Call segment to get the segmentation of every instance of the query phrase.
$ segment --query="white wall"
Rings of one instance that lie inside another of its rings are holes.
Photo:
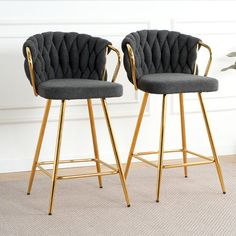
[[[168,29],[193,34],[212,46],[214,59],[212,68],[209,75],[218,78],[220,82],[220,92],[205,95],[207,108],[219,155],[236,154],[236,92],[236,71],[220,72],[221,68],[233,63],[235,59],[230,59],[225,56],[228,52],[236,50],[236,17],[235,13],[236,1],[97,1],[32,1],[0,1],[0,78],[1,82],[0,91],[0,172],[6,172],[30,169],[43,112],[44,100],[34,96],[23,70],[22,44],[28,36],[40,32],[53,30],[82,32],[107,38],[113,42],[116,47],[120,48],[120,44],[123,37],[130,32],[142,29]],[[116,99],[112,99],[108,101],[115,133],[122,161],[125,162],[133,133],[142,94],[136,94],[127,79],[123,67],[119,74],[118,81],[124,85],[124,97]],[[67,102],[67,109],[62,152],[62,158],[80,157],[87,156],[92,152],[92,146],[86,106],[84,102]],[[210,151],[199,108],[195,95],[186,96],[187,125],[189,144],[193,150],[210,154]],[[161,96],[151,96],[144,121],[145,130],[141,130],[142,137],[137,143],[138,149],[143,151],[158,148]],[[180,144],[180,134],[178,106],[178,100],[174,96],[168,98],[168,117],[166,141],[166,148],[177,148]],[[95,112],[101,156],[110,162],[114,162],[110,145],[101,108],[96,100]],[[57,125],[56,120],[58,116],[58,103],[54,103],[52,116],[50,116],[41,157],[42,161],[53,157]],[[110,56],[111,62],[116,59]],[[110,63],[109,72],[113,69]]]

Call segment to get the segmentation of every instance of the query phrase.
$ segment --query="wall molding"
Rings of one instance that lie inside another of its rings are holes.
[[[130,20],[120,21],[110,21],[100,20],[94,21],[86,20],[82,20],[75,18],[70,20],[66,19],[56,18],[58,19],[37,19],[25,20],[5,19],[1,19],[0,22],[0,27],[3,26],[9,26],[13,27],[20,26],[54,26],[54,27],[59,25],[66,26],[70,25],[72,26],[87,25],[85,26],[104,25],[108,26],[115,25],[145,25],[146,28],[150,28],[151,22],[149,21],[134,21]],[[8,35],[6,36],[5,34],[1,36],[1,31],[0,33],[0,37],[3,38],[25,38],[25,39],[30,35],[28,34],[21,34],[20,36],[14,32],[14,34],[12,35]],[[100,34],[100,36],[107,37],[111,36],[112,37],[116,37],[125,36],[122,34],[116,32],[112,34],[108,33],[104,33]],[[20,0],[15,0],[18,1],[22,1]],[[54,1],[58,1],[56,0],[51,0]],[[60,0],[63,1],[65,0]],[[80,32],[83,33],[85,32]]]
[[[0,114],[4,112],[9,112],[10,114],[4,119],[1,115],[0,121],[0,125],[13,124],[18,124],[41,123],[45,106],[41,105],[42,106],[36,106],[21,108],[23,107],[5,107],[2,111],[0,108]],[[141,93],[136,91],[136,98],[134,101],[124,102],[111,102],[111,100],[107,98],[108,109],[110,112],[110,117],[114,119],[115,118],[128,118],[137,117],[139,113],[139,108],[141,101]],[[71,104],[73,105],[68,104],[71,101],[68,101],[66,106],[67,107],[66,112],[65,121],[76,121],[87,120],[89,119],[87,109],[87,103],[83,101],[83,104]],[[93,99],[93,103],[94,115],[95,119],[104,119],[104,115],[102,112],[102,107],[100,99],[95,99],[96,103]],[[59,113],[60,105],[54,105],[52,100],[52,103],[50,113],[48,120],[48,122],[57,122]],[[19,117],[11,116],[11,112],[15,112],[16,110],[23,115],[27,110],[32,112],[37,112],[36,117],[28,116]],[[150,102],[148,101],[144,115],[145,116],[150,116]],[[127,107],[121,111],[120,106]],[[45,103],[46,105],[46,98]]]

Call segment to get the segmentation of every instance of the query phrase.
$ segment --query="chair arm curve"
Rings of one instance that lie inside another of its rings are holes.
[[[130,44],[126,44],[127,50],[128,50],[128,54],[130,62],[131,68],[131,73],[133,84],[136,91],[138,89],[137,85],[136,72],[135,58],[133,50]]]
[[[33,65],[33,61],[31,51],[29,47],[26,47],[26,51],[28,64],[29,68],[30,76],[31,83],[33,88],[34,95],[37,96],[38,96],[38,95],[35,82],[35,74]]]
[[[108,45],[108,49],[109,49],[115,52],[117,56],[117,63],[115,69],[113,73],[112,80],[112,82],[115,82],[117,78],[118,73],[120,68],[121,62],[121,58],[119,50],[112,46],[113,45]]]
[[[199,41],[198,45],[199,43],[199,50],[201,46],[207,49],[209,53],[209,58],[205,69],[204,76],[207,76],[212,62],[212,51],[210,47],[211,46],[209,46],[201,41]]]

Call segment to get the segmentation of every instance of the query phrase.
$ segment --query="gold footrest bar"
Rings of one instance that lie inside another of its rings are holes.
[[[198,153],[187,150],[186,151],[186,152],[193,155],[207,160],[212,161],[213,161],[213,159],[209,157],[203,156],[205,155],[198,154]]]
[[[89,177],[100,176],[113,175],[118,173],[118,171],[106,171],[108,172],[93,173],[85,174],[75,175],[59,176],[57,178],[58,180],[69,179],[84,178]]]
[[[196,162],[183,163],[177,164],[173,164],[163,165],[163,168],[167,169],[170,168],[174,168],[190,166],[194,166],[208,164],[214,163],[214,159],[212,159],[203,155],[187,150],[185,151],[190,154],[191,154],[200,158],[207,160],[208,161]],[[146,160],[146,159],[140,156],[144,155],[143,156],[147,155],[158,154],[160,153],[156,151],[149,151],[145,152],[141,152],[133,154],[133,157],[143,162],[156,168],[158,168],[158,165],[154,163],[156,162]],[[165,153],[171,153],[182,152],[185,150],[181,149],[175,149],[171,150],[167,150],[163,152]]]
[[[59,163],[60,164],[76,163],[85,162],[98,162],[103,165],[107,167],[113,171],[108,171],[96,173],[81,174],[77,175],[58,176],[57,177],[58,180],[67,179],[83,178],[88,177],[100,176],[113,175],[119,173],[119,172],[116,168],[109,164],[100,160],[92,158],[85,158],[87,159],[82,159],[64,160],[60,160]],[[37,163],[37,166],[43,173],[50,177],[52,177],[51,173],[49,171],[42,167],[44,165],[51,165],[55,162],[51,161],[45,161]]]
[[[210,164],[214,163],[214,160],[210,161],[196,162],[189,163],[177,164],[162,165],[164,166],[162,167],[166,169],[171,168],[175,168],[187,166],[195,166],[199,165]]]
[[[59,163],[60,164],[78,163],[83,162],[100,162],[98,163],[102,164],[107,167],[115,171],[117,171],[117,169],[111,165],[106,163],[106,162],[96,159],[92,158],[88,158],[84,159],[80,159],[66,160],[60,160]],[[42,161],[44,162],[39,162],[38,165],[48,165],[53,164],[53,161]]]
[[[59,163],[60,164],[77,163],[82,162],[88,162],[95,161],[95,159],[91,158],[87,158],[83,159],[79,159],[65,160],[60,160]],[[40,162],[37,164],[42,165],[49,165],[54,163],[54,161],[42,161],[44,162]]]
[[[214,160],[210,160],[208,161],[187,163],[167,165],[163,165],[163,168],[167,168],[165,169],[171,168],[175,168],[187,166],[192,166],[201,165],[214,163]],[[158,168],[158,165],[141,157],[137,156],[135,156],[135,158],[143,162],[156,168]]]
[[[142,155],[146,155],[159,154],[159,151],[149,151],[145,152],[141,152],[133,154],[134,157]],[[179,152],[183,152],[183,150],[181,149],[174,149],[172,150],[167,150],[163,152],[166,153],[172,153]]]

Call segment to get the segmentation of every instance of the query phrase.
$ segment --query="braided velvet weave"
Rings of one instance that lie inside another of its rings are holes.
[[[36,86],[38,86],[41,82],[57,78],[77,78],[102,80],[103,71],[106,59],[106,45],[112,44],[109,41],[84,34],[73,33],[53,32],[45,32],[47,33],[37,34],[27,39],[23,46],[23,53],[25,57],[25,68],[27,76],[30,79],[29,71],[26,56],[26,47],[30,48],[32,54],[34,69],[36,76]]]
[[[106,60],[106,47],[112,43],[104,39],[84,34],[57,32],[45,32],[47,33],[37,34],[27,39],[23,46],[23,52],[25,59],[24,65],[26,74],[30,81],[30,76],[26,52],[26,47],[30,48],[32,56],[36,82],[35,82],[37,91],[40,96],[51,99],[66,99],[112,97],[121,96],[123,91],[121,85],[104,81],[101,80],[106,80],[106,70],[104,77],[104,72]],[[88,85],[86,88],[86,80]],[[59,79],[65,80],[64,82]]]
[[[194,68],[197,56],[197,45],[200,39],[187,35],[172,31],[162,30],[142,30],[130,34],[125,37],[122,43],[122,49],[124,53],[124,64],[129,81],[133,84],[129,57],[126,45],[129,44],[132,48],[134,53],[136,66],[136,77],[138,88],[146,92],[152,93],[163,94],[186,92],[203,92],[216,91],[218,88],[218,82],[216,79],[197,76],[193,76]]]
[[[127,51],[126,44],[130,44],[134,52],[136,65],[136,74],[137,80],[142,76],[146,74],[161,73],[183,73],[192,74],[194,69],[194,65],[196,60],[197,54],[197,44],[200,40],[197,38],[187,35],[181,34],[177,32],[164,30],[142,30],[130,34],[125,37],[122,43],[122,49],[124,53],[124,64],[129,80],[132,82],[131,72],[130,67],[130,63]]]

